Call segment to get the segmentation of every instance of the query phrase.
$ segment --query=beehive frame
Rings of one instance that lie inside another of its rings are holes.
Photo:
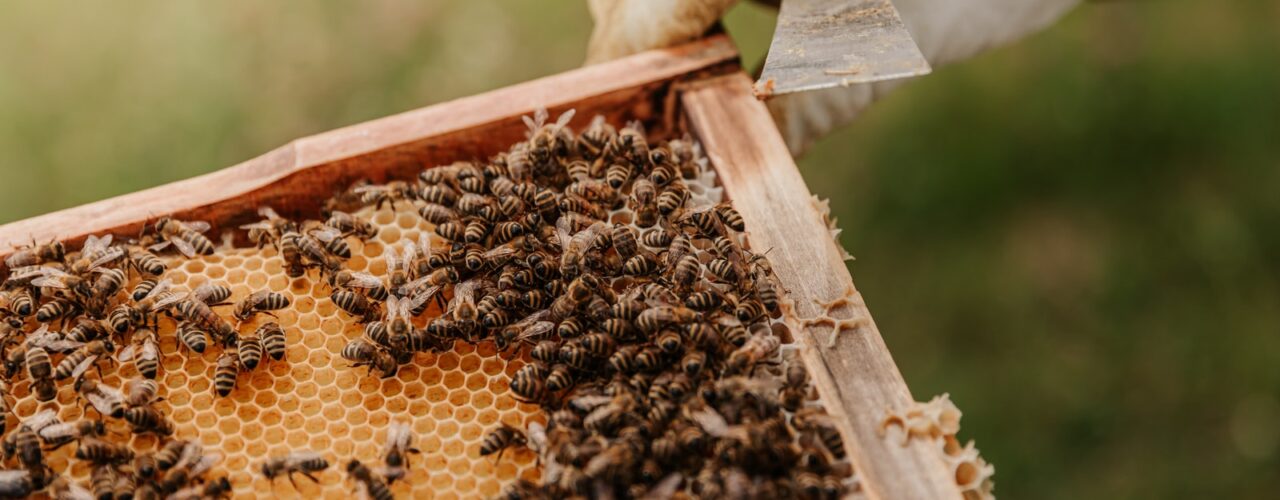
[[[0,226],[0,259],[32,241],[62,240],[74,248],[90,234],[134,235],[158,214],[211,222],[215,233],[254,220],[256,207],[270,204],[286,217],[316,217],[321,201],[359,179],[411,178],[423,165],[447,164],[455,160],[489,156],[524,136],[520,117],[544,106],[554,114],[572,107],[578,111],[575,127],[601,113],[614,122],[643,120],[654,137],[685,129],[700,140],[726,191],[744,218],[753,248],[771,250],[767,256],[792,301],[785,314],[802,357],[829,412],[835,416],[865,494],[871,498],[958,498],[962,496],[938,446],[918,440],[902,445],[883,438],[879,428],[886,411],[908,407],[914,400],[857,290],[813,198],[763,104],[751,94],[751,81],[738,66],[736,49],[725,35],[716,35],[684,46],[645,53],[300,139],[244,163],[209,174]]]

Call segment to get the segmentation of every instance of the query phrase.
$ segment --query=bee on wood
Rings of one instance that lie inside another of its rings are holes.
[[[273,359],[278,361],[283,360],[286,354],[287,342],[285,333],[278,323],[268,322],[258,327],[253,335],[261,339],[263,350]]]
[[[11,270],[22,267],[38,265],[47,262],[59,262],[63,260],[66,254],[64,245],[58,241],[52,241],[48,243],[34,244],[29,247],[19,249],[10,255],[5,260],[5,266]]]
[[[125,407],[123,394],[119,389],[91,379],[78,377],[74,385],[77,393],[102,415],[120,419],[124,414]]]
[[[285,475],[295,487],[294,474],[301,474],[316,483],[320,481],[312,474],[321,472],[329,467],[329,463],[321,454],[311,451],[298,451],[285,456],[273,457],[262,464],[261,469],[263,476],[273,482],[277,476]]]
[[[415,195],[410,185],[403,181],[393,181],[383,185],[369,185],[353,187],[352,191],[360,196],[361,203],[365,205],[375,205],[376,209],[380,210],[384,204],[389,204],[392,210],[396,210],[395,202],[410,199]]]
[[[370,469],[358,460],[352,459],[348,464],[346,469],[349,476],[362,485],[368,498],[375,500],[391,500],[395,497],[391,492],[387,483]]]
[[[325,225],[341,231],[345,235],[354,235],[362,241],[367,241],[376,236],[377,232],[376,226],[370,222],[346,212],[338,211],[331,211]]]
[[[240,321],[246,321],[256,313],[261,312],[267,312],[282,309],[291,305],[291,301],[287,295],[267,290],[260,290],[247,296],[236,304],[233,314],[233,317]]]
[[[497,461],[500,461],[502,453],[508,448],[526,445],[527,439],[524,433],[519,430],[504,423],[499,427],[491,431],[485,437],[481,444],[480,453],[481,456],[486,456],[498,453]]]
[[[236,385],[238,373],[240,369],[239,362],[238,349],[228,347],[218,356],[215,367],[214,376],[214,386],[215,392],[218,396],[225,397],[229,395],[234,389]]]
[[[157,251],[163,249],[171,245],[189,259],[198,255],[211,255],[214,251],[214,246],[210,240],[202,234],[211,228],[209,223],[202,221],[180,221],[167,217],[162,217],[148,228],[156,235],[164,240],[149,247],[148,250]]]
[[[341,356],[345,359],[352,362],[354,367],[367,366],[371,370],[376,369],[382,372],[382,379],[394,376],[398,369],[398,363],[393,355],[386,350],[361,339],[357,339],[348,343],[341,352]]]

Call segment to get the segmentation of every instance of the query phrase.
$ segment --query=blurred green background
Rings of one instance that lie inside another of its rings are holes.
[[[966,413],[961,438],[973,438],[997,468],[997,494],[1009,498],[1073,498],[1274,497],[1280,486],[1280,195],[1280,1],[1090,3],[1042,34],[908,84],[875,107],[853,127],[829,137],[800,162],[811,187],[834,202],[857,281],[918,400],[947,391]],[[580,64],[591,25],[582,2],[429,2],[73,2],[6,2],[0,34],[0,221],[10,221],[225,167],[304,135],[565,70]],[[773,14],[754,5],[740,5],[726,22],[752,65],[767,48]]]

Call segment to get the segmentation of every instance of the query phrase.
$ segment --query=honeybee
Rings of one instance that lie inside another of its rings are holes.
[[[94,380],[81,377],[76,380],[75,387],[78,394],[88,402],[99,414],[116,418],[121,418],[124,414],[125,407],[123,394],[119,389]]]
[[[237,376],[240,368],[239,361],[238,350],[233,348],[228,348],[219,355],[216,361],[214,376],[214,386],[215,392],[218,396],[225,397],[229,395],[235,388],[237,381]]]
[[[350,247],[344,238],[342,232],[338,229],[326,226],[309,227],[306,234],[310,237],[318,241],[329,254],[344,259],[349,259],[352,255]]]
[[[45,402],[52,400],[56,395],[56,388],[54,384],[52,364],[48,352],[41,345],[31,344],[26,349],[24,355],[28,375],[32,381],[32,387],[38,401]]]
[[[572,108],[561,114],[553,124],[547,124],[549,115],[546,109],[538,108],[535,112],[533,118],[522,116],[522,120],[528,128],[527,134],[530,158],[539,165],[548,163],[552,157],[562,157],[568,154],[568,148],[573,146],[572,139],[566,139],[562,133],[569,122],[574,116],[576,111]],[[519,178],[524,177],[512,171],[513,176]],[[509,159],[508,166],[512,166]]]
[[[124,413],[124,419],[129,423],[134,434],[151,433],[161,436],[168,436],[174,433],[174,425],[158,409],[148,404],[129,407]]]
[[[263,348],[261,340],[257,335],[249,335],[241,338],[238,343],[237,352],[241,368],[245,371],[250,371],[256,368],[261,361],[263,353]]]
[[[343,289],[336,289],[331,293],[330,298],[334,304],[351,315],[361,317],[362,322],[372,321],[376,317],[377,311],[370,299],[359,293]]]
[[[180,457],[168,469],[163,480],[158,485],[161,491],[168,494],[178,491],[194,481],[198,481],[221,457],[216,454],[205,454],[202,446],[197,443],[186,442],[182,448]]]
[[[607,122],[603,115],[596,115],[578,138],[578,151],[589,160],[593,160],[601,156],[617,134],[617,129]]]
[[[51,262],[62,261],[65,256],[65,246],[59,241],[51,241],[51,242],[40,244],[34,244],[29,247],[19,249],[10,255],[5,260],[5,265],[11,270],[22,267],[38,265],[47,262]]]
[[[184,301],[181,296],[177,303],[176,308],[183,318],[195,325],[213,334],[224,344],[232,342],[236,339],[236,332],[230,323],[214,312],[208,304],[191,294],[187,294]]]
[[[124,388],[125,404],[130,407],[146,405],[151,403],[157,400],[158,384],[153,380],[142,378],[144,379],[134,379],[127,381]]]
[[[256,330],[254,335],[261,338],[264,351],[273,359],[278,361],[284,359],[286,354],[287,342],[285,333],[278,323],[270,322],[262,325]]]
[[[328,226],[337,229],[347,235],[353,235],[363,241],[366,241],[376,236],[377,232],[376,226],[368,221],[345,212],[339,211],[331,211],[325,223]]]
[[[125,257],[131,266],[140,273],[154,277],[159,277],[167,270],[167,266],[163,260],[147,249],[129,243],[125,248]]]
[[[384,247],[383,255],[388,276],[389,289],[393,291],[400,291],[410,280],[410,265],[417,260],[418,250],[414,242],[409,241],[404,244],[402,252],[399,256],[391,246]]]
[[[264,219],[259,222],[240,226],[240,229],[246,230],[248,239],[254,243],[257,248],[262,248],[269,244],[277,245],[284,234],[296,232],[296,225],[291,221],[282,217],[269,206],[263,206],[258,209],[258,214]]]
[[[60,380],[79,375],[93,365],[104,355],[115,352],[114,344],[107,338],[106,340],[95,340],[84,344],[62,358],[55,370],[54,375],[55,379]]]
[[[218,499],[228,497],[232,490],[232,485],[226,476],[208,482],[203,485],[192,485],[177,491],[168,497],[171,500],[199,500]]]
[[[517,371],[510,383],[510,387],[515,394],[526,401],[536,401],[544,395],[546,389],[544,380],[545,374],[543,369],[534,364],[528,364]]]
[[[147,249],[154,251],[162,250],[171,244],[189,259],[197,255],[211,255],[214,250],[214,246],[210,240],[202,234],[211,228],[209,223],[202,221],[179,221],[166,216],[156,221],[150,228],[158,237],[165,239],[162,242],[152,245]]]
[[[527,443],[527,439],[524,433],[517,429],[505,423],[499,427],[491,431],[485,437],[481,444],[480,453],[481,456],[486,456],[497,453],[498,454],[497,461],[500,461],[502,453],[509,447],[523,446]]]
[[[410,426],[403,422],[392,422],[388,428],[386,442],[383,453],[384,463],[388,468],[406,470],[410,467],[409,454],[419,454],[420,450],[413,446],[413,436]],[[394,479],[389,479],[389,483],[393,483]]]
[[[385,312],[383,321],[389,331],[391,339],[406,339],[413,327],[411,322],[414,310],[431,297],[427,294],[420,294],[410,298],[402,298],[394,296],[389,297],[384,304]]]
[[[774,356],[777,352],[781,344],[778,338],[770,334],[756,334],[748,338],[744,344],[733,351],[726,362],[725,371],[729,374],[740,374],[748,372],[758,364]]]
[[[298,451],[285,456],[273,457],[262,464],[261,469],[263,475],[269,480],[273,481],[278,475],[285,475],[295,487],[294,474],[299,473],[316,483],[320,481],[312,474],[321,472],[329,467],[329,463],[321,454],[311,451]]]
[[[394,497],[390,490],[388,484],[376,475],[367,466],[355,459],[351,459],[347,465],[347,472],[350,477],[354,479],[363,486],[367,496],[373,500],[392,500]]]
[[[697,311],[688,308],[675,306],[656,306],[645,310],[638,315],[635,324],[642,331],[646,333],[652,333],[667,325],[674,323],[686,323],[697,321],[700,315]]]
[[[574,217],[566,215],[557,220],[556,226],[558,238],[562,246],[562,253],[560,265],[561,272],[568,277],[575,277],[579,273],[585,254],[591,247],[596,237],[609,229],[609,225],[598,221],[590,225],[585,229],[576,233],[573,232],[573,226],[577,223]]]
[[[354,367],[363,366],[368,366],[370,370],[376,369],[382,372],[382,379],[394,376],[398,369],[398,363],[393,355],[384,349],[361,339],[357,339],[348,343],[341,352],[342,357],[352,362]]]
[[[260,290],[247,296],[236,304],[233,314],[233,317],[240,321],[246,321],[256,313],[261,312],[267,312],[282,309],[288,307],[291,303],[289,297],[283,294],[267,290]]]
[[[146,324],[148,319],[154,320],[155,314],[165,310],[187,297],[185,293],[169,293],[172,283],[169,279],[159,281],[141,300],[135,300],[133,305],[123,305],[115,310],[111,315],[110,322],[115,333],[123,333],[133,326],[141,326]]]
[[[133,342],[123,348],[117,355],[117,360],[124,362],[133,361],[135,367],[141,375],[148,379],[156,379],[160,360],[157,336],[154,330],[144,327],[134,331]]]
[[[0,308],[6,312],[15,315],[20,318],[32,315],[36,311],[35,302],[32,292],[29,288],[20,288],[20,289],[9,291],[0,291],[0,303]],[[21,328],[21,319],[18,325],[9,325],[15,328]]]
[[[354,187],[352,191],[360,195],[361,202],[365,205],[375,205],[375,208],[380,210],[384,203],[389,204],[393,211],[396,209],[395,202],[412,198],[413,194],[412,187],[403,181],[393,181],[383,185],[367,185]]]

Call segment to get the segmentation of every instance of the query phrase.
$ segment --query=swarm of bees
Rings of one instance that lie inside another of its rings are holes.
[[[578,135],[568,128],[572,110],[552,122],[544,110],[526,118],[527,138],[488,160],[428,168],[414,180],[377,185],[362,181],[324,203],[324,220],[288,220],[269,207],[259,208],[260,221],[240,227],[255,246],[273,249],[288,277],[325,282],[333,304],[364,329],[338,353],[346,361],[381,377],[392,377],[418,353],[448,350],[457,342],[492,342],[503,351],[524,350],[532,360],[510,378],[510,389],[524,402],[539,405],[549,417],[547,426],[497,426],[482,440],[480,454],[500,461],[509,448],[529,448],[544,467],[541,482],[520,481],[502,493],[505,498],[586,496],[669,497],[673,495],[835,498],[847,493],[854,475],[834,426],[813,397],[807,374],[775,334],[781,291],[765,258],[743,242],[744,221],[734,208],[698,192],[706,166],[696,143],[687,137],[651,145],[639,122],[616,128],[598,116]],[[171,248],[188,257],[215,252],[206,223],[163,218],[149,225],[135,241],[90,237],[78,253],[57,243],[31,245],[5,259],[10,273],[0,292],[0,326],[7,378],[29,376],[38,401],[51,402],[65,379],[99,417],[41,432],[55,423],[26,421],[4,437],[6,456],[15,455],[19,468],[0,472],[0,496],[20,496],[45,488],[57,492],[82,488],[49,470],[39,458],[40,445],[79,443],[76,457],[93,463],[92,492],[133,492],[133,496],[217,497],[230,492],[228,480],[205,477],[218,458],[172,436],[174,424],[155,406],[161,361],[159,317],[172,317],[179,346],[196,354],[217,347],[213,389],[220,397],[234,392],[239,374],[285,358],[285,332],[273,321],[243,332],[240,324],[291,306],[289,297],[263,289],[231,304],[232,290],[211,284],[180,291],[164,277],[166,262],[155,254]],[[347,269],[352,247],[376,236],[377,228],[354,213],[366,206],[409,207],[435,229],[415,240],[382,247],[386,269],[381,275]],[[335,461],[353,483],[374,499],[392,498],[390,487],[407,476],[415,449],[408,425],[396,423],[389,430],[381,464]],[[322,451],[263,458],[259,472],[268,479],[314,476],[331,465]],[[155,434],[165,444],[156,452],[138,453],[102,439],[102,421],[123,420],[131,432]],[[133,362],[141,377],[112,388],[93,376],[106,362]]]

